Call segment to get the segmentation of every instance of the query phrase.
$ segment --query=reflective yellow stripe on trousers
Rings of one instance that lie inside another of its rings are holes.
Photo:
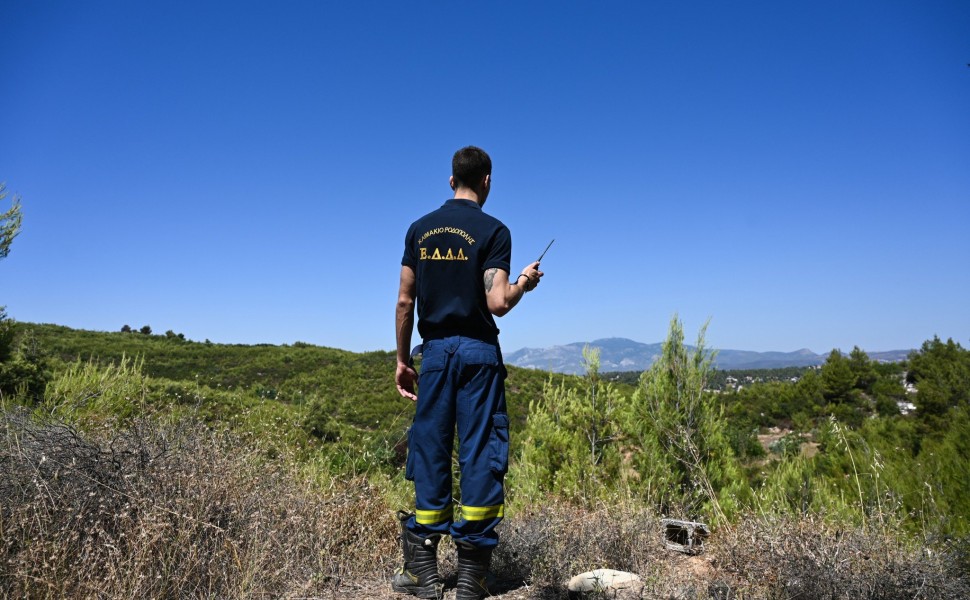
[[[461,517],[467,521],[482,521],[500,517],[504,517],[504,504],[482,507],[475,507],[465,505],[461,507]]]
[[[415,509],[415,519],[418,524],[431,525],[452,520],[453,514],[453,508],[450,506],[446,508],[438,510],[427,510]]]

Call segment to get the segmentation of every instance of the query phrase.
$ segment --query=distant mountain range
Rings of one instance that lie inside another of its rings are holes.
[[[579,342],[546,348],[524,348],[505,355],[505,362],[518,367],[540,369],[558,373],[583,374],[582,351],[585,344],[600,349],[600,372],[623,371],[643,371],[650,367],[661,353],[662,343],[645,344],[624,338],[606,338],[587,342]],[[789,352],[779,352],[775,351],[761,352],[725,349],[718,350],[714,363],[721,370],[765,369],[822,365],[828,354],[820,355],[806,349]],[[905,359],[911,351],[906,349],[881,352],[866,352],[872,360],[884,362],[897,362]]]

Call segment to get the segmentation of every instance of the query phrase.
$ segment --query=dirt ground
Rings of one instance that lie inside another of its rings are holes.
[[[369,600],[385,599],[390,600],[407,600],[413,596],[392,592],[388,579],[359,579],[352,582],[342,582],[339,588],[334,590],[333,595],[313,597],[313,600],[348,600],[352,599]],[[719,574],[710,555],[690,556],[671,554],[669,558],[671,570],[682,574],[695,582],[709,582],[718,578]],[[505,581],[497,580],[490,582],[491,598],[498,600],[527,600],[549,596],[520,581]],[[445,579],[445,593],[444,600],[455,600],[455,578],[453,574]],[[644,598],[653,597],[645,594]]]
[[[772,445],[776,443],[787,435],[794,433],[793,430],[772,427],[765,433],[758,434],[757,438],[766,453],[770,454]],[[800,446],[800,453],[807,458],[813,457],[818,451],[819,444],[810,440],[806,434],[801,435],[805,439]]]
[[[414,597],[404,594],[396,593],[392,591],[388,580],[360,580],[344,583],[329,596],[317,596],[291,600],[356,600],[406,600]],[[530,588],[519,583],[502,585],[500,582],[494,590],[495,594],[489,597],[499,600],[528,600]],[[456,594],[453,581],[450,586],[446,587],[444,600],[454,600]],[[515,585],[515,589],[509,589],[510,585]]]

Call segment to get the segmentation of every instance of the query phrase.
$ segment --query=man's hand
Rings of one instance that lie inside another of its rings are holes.
[[[414,390],[417,377],[416,371],[405,363],[398,361],[395,378],[398,391],[402,397],[411,399],[412,401],[416,401],[417,397]]]
[[[516,281],[523,283],[525,291],[532,291],[538,285],[541,278],[544,274],[539,268],[540,263],[537,261],[532,263],[523,269]],[[528,279],[526,281],[522,282],[522,280],[523,276]]]

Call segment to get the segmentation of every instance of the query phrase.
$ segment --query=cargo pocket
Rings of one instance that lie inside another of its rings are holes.
[[[414,481],[414,453],[412,444],[413,426],[407,429],[407,452],[405,468],[405,479],[409,481]]]
[[[493,417],[493,425],[489,442],[490,452],[490,468],[492,472],[500,475],[504,475],[508,469],[509,437],[509,421],[506,413],[496,413]]]
[[[422,357],[419,374],[419,385],[421,385],[420,381],[424,375],[444,371],[446,364],[446,356],[440,354],[436,355]]]

